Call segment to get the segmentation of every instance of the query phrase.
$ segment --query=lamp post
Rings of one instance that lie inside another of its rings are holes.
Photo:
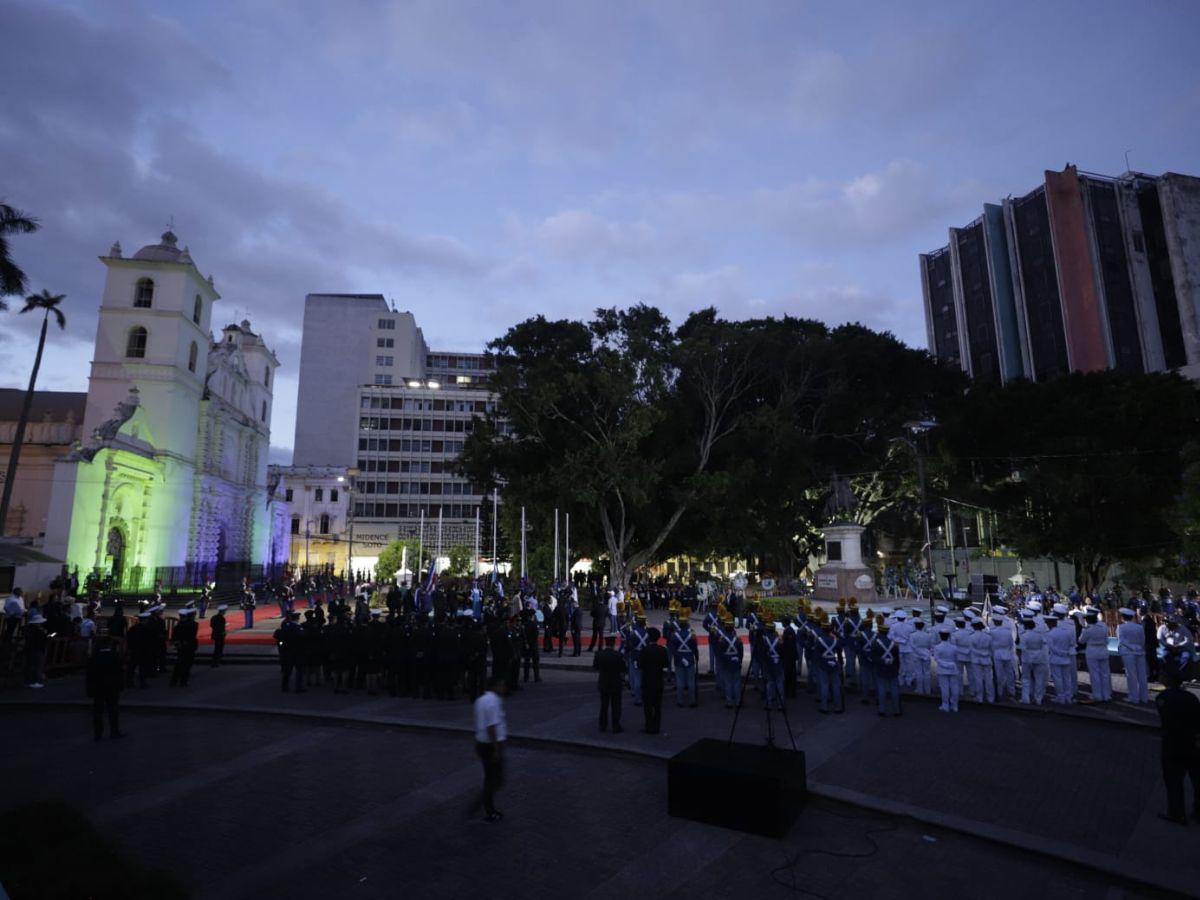
[[[929,577],[929,593],[930,621],[932,621],[933,605],[933,589],[935,585],[931,535],[928,513],[924,459],[924,454],[916,441],[905,437],[896,437],[891,441],[905,444],[912,452],[916,460],[918,474],[921,511],[925,541],[924,551]],[[922,434],[937,426],[937,421],[929,419],[904,422],[904,427],[915,436]]]
[[[344,489],[347,497],[346,518],[348,529],[348,551],[347,568],[351,575],[351,580],[353,584],[353,533],[354,523],[353,519],[354,509],[353,493],[354,489],[354,479],[359,473],[359,468],[348,468],[345,476],[337,475],[337,482],[344,485]]]

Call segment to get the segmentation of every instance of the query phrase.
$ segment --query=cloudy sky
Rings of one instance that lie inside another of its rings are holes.
[[[925,344],[916,254],[945,243],[946,228],[975,218],[983,202],[1035,187],[1043,170],[1072,162],[1088,170],[1117,175],[1126,155],[1138,170],[1200,172],[1200,2],[819,3],[523,0],[385,2],[274,0],[157,3],[0,1],[0,198],[40,218],[43,229],[13,246],[34,287],[67,294],[68,331],[53,336],[39,380],[43,388],[84,390],[105,268],[95,259],[118,239],[128,253],[157,240],[168,220],[223,296],[214,321],[249,318],[282,358],[273,425],[274,459],[287,461],[292,441],[302,303],[307,291],[380,292],[414,314],[434,348],[476,350],[515,321],[534,314],[581,317],[597,306],[650,302],[677,316],[709,304],[731,318],[788,313],[887,329],[916,347]],[[37,322],[0,313],[0,386],[24,386]]]

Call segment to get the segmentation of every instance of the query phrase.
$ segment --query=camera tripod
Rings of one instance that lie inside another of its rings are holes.
[[[778,749],[775,742],[775,730],[772,715],[772,711],[768,697],[770,693],[764,690],[766,728],[767,732],[765,742],[767,747]],[[746,677],[742,678],[738,700],[728,742],[732,744],[739,716],[744,704],[744,700],[747,684],[751,680],[748,672]],[[786,706],[786,701],[781,698],[781,706],[780,710],[793,751],[798,750],[788,717]]]

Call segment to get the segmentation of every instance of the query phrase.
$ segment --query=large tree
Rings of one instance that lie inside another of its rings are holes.
[[[1082,587],[1093,590],[1102,584],[1114,564],[1178,558],[1181,548],[1180,502],[1188,486],[1185,475],[1189,444],[1200,434],[1200,390],[1175,373],[1132,375],[1110,371],[1071,375],[1041,383],[1019,381],[1000,387],[979,383],[947,412],[937,435],[941,456],[936,466],[949,475],[955,495],[998,511],[1002,538],[1023,556],[1045,556],[1072,562]]]
[[[7,204],[0,204],[0,310],[8,309],[3,297],[9,295],[23,295],[27,289],[27,275],[13,261],[10,250],[9,239],[11,235],[33,233],[39,226],[37,220]]]
[[[49,320],[52,314],[60,329],[65,328],[66,320],[58,305],[65,299],[65,295],[52,295],[44,289],[40,294],[29,295],[20,313],[43,310],[43,319],[35,358],[14,438],[0,500],[0,535],[4,535],[16,474],[28,421],[37,378],[43,354]]]
[[[497,414],[478,424],[463,453],[462,467],[478,484],[501,484],[507,504],[528,506],[542,517],[553,507],[574,510],[572,540],[574,547],[595,546],[608,560],[610,582],[627,585],[633,572],[664,553],[675,528],[711,485],[714,458],[735,427],[763,371],[756,324],[724,322],[710,309],[694,313],[676,329],[659,310],[641,304],[626,310],[598,310],[590,322],[550,321],[540,316],[518,324],[489,345],[497,363],[493,386],[500,400]]]

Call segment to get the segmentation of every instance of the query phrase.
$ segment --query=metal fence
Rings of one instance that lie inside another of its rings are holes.
[[[149,567],[133,566],[120,573],[120,577],[99,569],[94,570],[85,578],[83,587],[103,593],[120,591],[133,593],[153,591],[159,585],[164,592],[184,590],[198,590],[203,584],[215,582],[218,590],[237,588],[247,576],[253,584],[280,578],[285,574],[286,563],[264,564],[245,561],[233,561],[220,563],[203,563],[189,562],[179,566]]]

